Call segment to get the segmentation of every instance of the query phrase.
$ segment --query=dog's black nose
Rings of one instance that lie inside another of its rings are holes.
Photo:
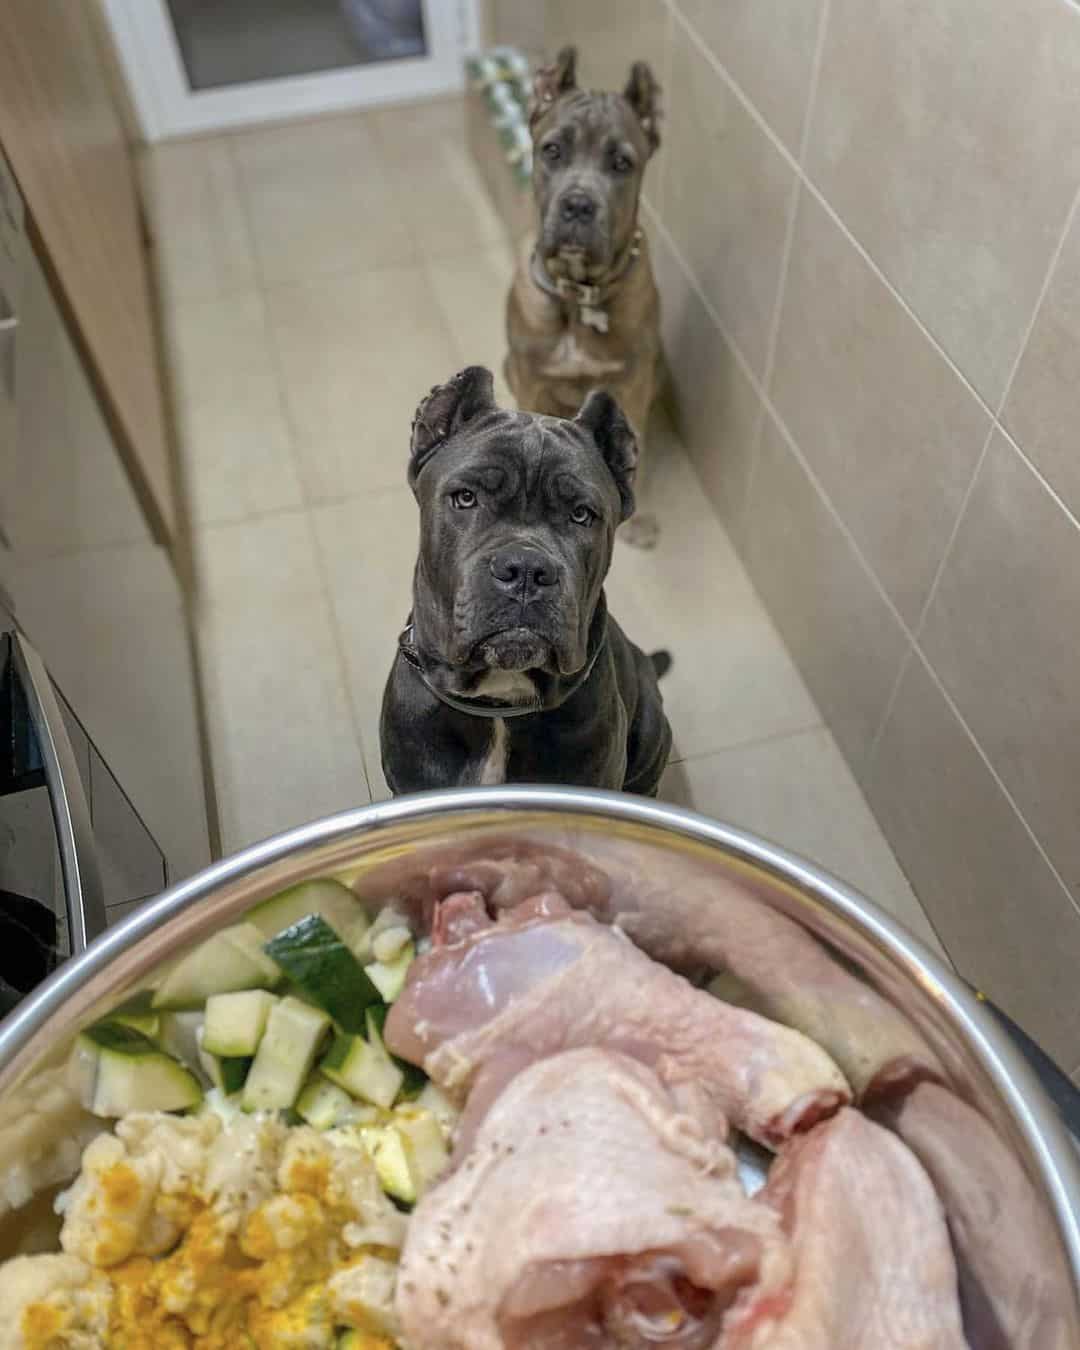
[[[511,547],[497,551],[491,559],[490,569],[495,581],[508,590],[520,588],[526,593],[555,585],[557,580],[556,568],[549,557],[539,550],[525,547]]]
[[[592,220],[596,214],[596,204],[592,197],[582,191],[572,191],[566,193],[562,198],[560,204],[560,214],[563,221],[569,223],[576,221],[586,223]]]

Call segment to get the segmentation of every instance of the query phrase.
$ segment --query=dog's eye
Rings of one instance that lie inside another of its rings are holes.
[[[623,174],[629,173],[634,168],[633,162],[629,157],[621,153],[617,152],[613,155],[612,162],[612,168],[616,173]]]
[[[455,508],[465,510],[474,507],[477,503],[476,493],[469,489],[459,489],[451,494],[451,502]]]
[[[571,521],[578,525],[585,526],[590,525],[596,520],[596,513],[592,509],[585,505],[578,505],[571,513]]]
[[[562,155],[562,148],[558,141],[550,141],[543,144],[541,148],[541,153],[544,159],[549,163],[553,164],[559,161]]]

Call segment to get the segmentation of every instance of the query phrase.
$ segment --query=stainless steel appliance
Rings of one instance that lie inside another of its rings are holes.
[[[129,908],[209,861],[207,816],[186,605],[167,553],[153,541],[36,250],[15,179],[0,152],[0,1013],[51,968],[79,951]]]
[[[578,895],[643,932],[668,932],[685,957],[729,944],[749,912],[794,921],[850,973],[872,986],[885,1002],[877,1017],[901,1016],[942,1065],[951,1094],[982,1132],[989,1126],[1000,1161],[1031,1195],[1023,1213],[998,1214],[993,1204],[968,1210],[954,1229],[954,1241],[994,1250],[1003,1224],[1028,1224],[1039,1251],[1021,1246],[1017,1259],[1038,1262],[1032,1273],[1046,1339],[1025,1344],[1080,1345],[1080,1160],[1054,1108],[1005,1030],[951,971],[883,911],[815,867],[753,837],[662,804],[584,789],[503,788],[453,790],[426,794],[347,812],[268,840],[170,889],[59,972],[0,1027],[0,1111],[18,1103],[40,1069],[59,1062],[76,1031],[158,976],[167,961],[232,922],[252,905],[301,880],[330,875],[345,879],[368,901],[425,894],[439,870],[468,868],[470,860],[496,855],[532,864],[547,858],[564,879],[588,875]],[[938,1187],[951,1216],[950,1175],[961,1194],[972,1194],[978,1161],[963,1135],[953,1170],[939,1160]],[[792,959],[786,945],[785,988],[821,1001],[811,970]],[[20,1230],[17,1212],[0,1238],[0,1254],[18,1246]],[[856,1004],[832,1002],[839,1038],[857,1027],[843,1020]],[[971,1334],[972,1350],[1003,1343]],[[983,1177],[986,1195],[993,1196],[1000,1174]],[[993,1278],[1010,1282],[1014,1273],[999,1263]]]

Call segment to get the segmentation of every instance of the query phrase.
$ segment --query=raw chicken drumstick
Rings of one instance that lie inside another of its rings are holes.
[[[684,1113],[652,1071],[622,1054],[585,1048],[541,1060],[514,1077],[481,1122],[463,1164],[424,1196],[412,1215],[399,1273],[397,1302],[403,1333],[412,1350],[652,1350],[713,1350],[727,1318],[781,1295],[790,1277],[789,1249],[774,1211],[747,1198],[735,1177],[735,1155],[709,1132],[708,1124]]]
[[[529,1060],[585,1045],[621,1050],[652,1066],[664,1084],[686,1094],[704,1093],[715,1113],[757,1141],[773,1148],[796,1131],[807,1128],[851,1099],[847,1083],[827,1054],[805,1036],[749,1011],[728,1006],[647,957],[623,935],[549,893],[503,913],[497,925],[486,918],[478,898],[471,924],[460,912],[448,926],[451,935],[464,932],[463,939],[436,947],[413,963],[406,986],[386,1022],[386,1042],[394,1053],[420,1066],[443,1087],[462,1096],[482,1071],[497,1072],[498,1061],[509,1059],[515,1072]]]

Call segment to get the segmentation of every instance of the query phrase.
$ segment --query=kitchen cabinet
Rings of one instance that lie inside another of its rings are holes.
[[[26,202],[30,226],[107,419],[112,438],[155,537],[166,542],[177,530],[178,516],[150,278],[132,158],[110,82],[94,0],[4,0],[0,7],[0,142]]]

